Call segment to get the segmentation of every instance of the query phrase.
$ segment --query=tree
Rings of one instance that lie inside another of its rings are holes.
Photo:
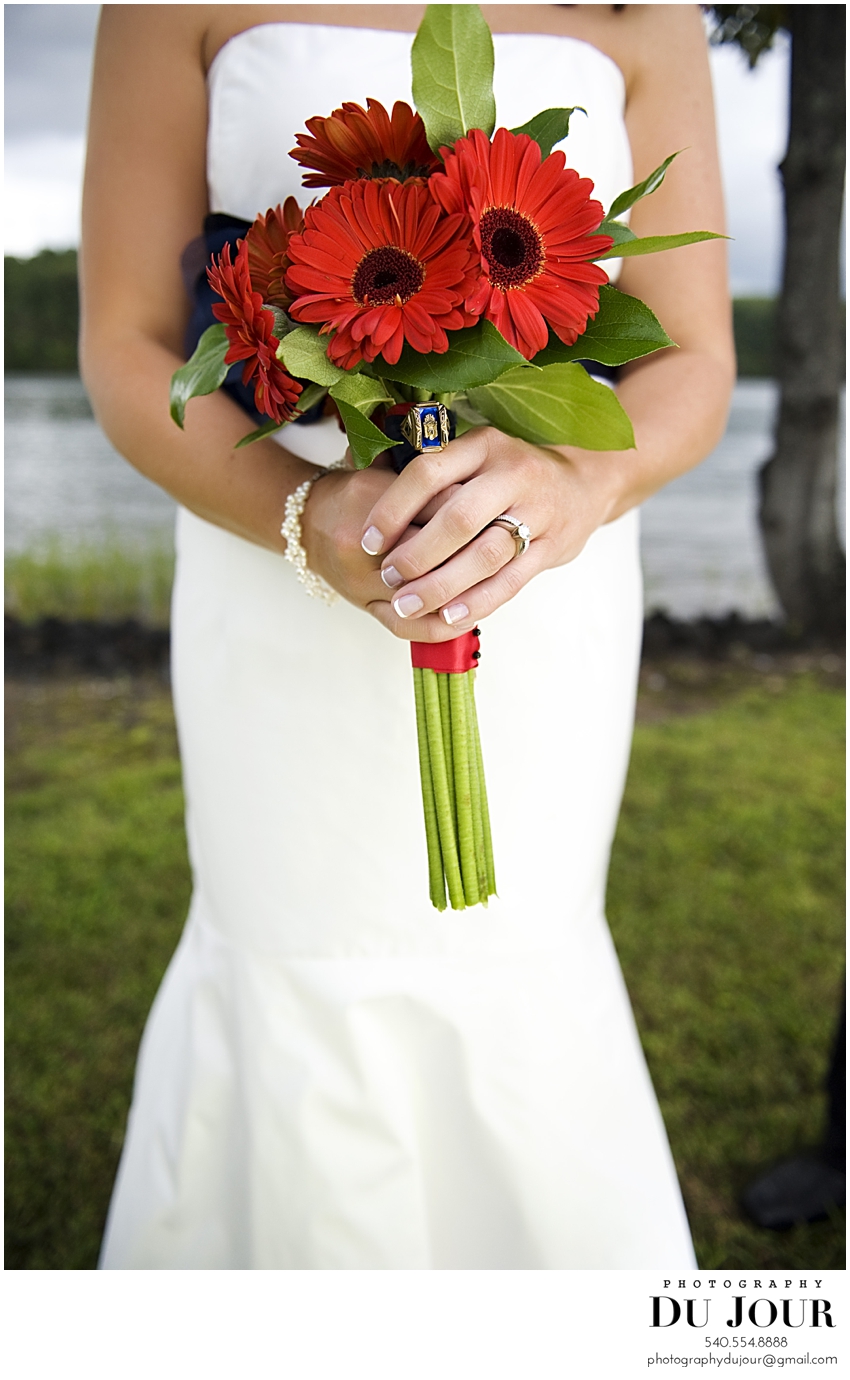
[[[845,154],[845,5],[709,6],[716,20],[713,42],[737,42],[754,66],[781,27],[791,34],[790,120],[787,151],[780,167],[784,191],[785,245],[776,352],[780,399],[773,453],[760,472],[760,522],[769,571],[791,629],[800,635],[835,636],[843,633],[845,612],[845,558],[839,542],[836,518],[837,457],[839,401],[843,363],[839,253]]]
[[[78,322],[77,253],[72,249],[58,252],[45,249],[31,259],[5,258],[5,370],[10,371],[76,371]]]

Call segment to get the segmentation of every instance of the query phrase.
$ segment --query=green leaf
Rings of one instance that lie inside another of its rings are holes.
[[[170,412],[173,419],[180,428],[184,426],[185,408],[188,401],[194,397],[213,393],[224,382],[230,366],[223,362],[229,345],[223,324],[217,324],[204,331],[190,360],[172,375],[170,390]]]
[[[680,151],[677,151],[666,158],[662,164],[640,183],[620,194],[614,201],[608,211],[606,218],[612,219],[620,215],[639,200],[655,191],[662,184],[667,169]]]
[[[270,419],[255,430],[240,439],[236,444],[234,449],[238,450],[247,446],[276,432],[282,428],[287,423],[278,423]]]
[[[389,365],[380,357],[374,361],[369,370],[372,374],[436,394],[462,391],[491,382],[508,369],[525,362],[522,355],[512,347],[489,321],[482,320],[475,326],[449,334],[449,348],[447,353],[422,355],[406,344],[396,365]]]
[[[356,469],[367,468],[378,454],[400,443],[391,440],[355,407],[341,400],[336,401],[347,435],[348,442]]]
[[[713,232],[701,231],[672,235],[652,236],[633,239],[615,246],[600,256],[597,262],[615,258],[629,257],[660,252],[704,241],[729,238]]]
[[[342,401],[355,408],[364,415],[368,417],[380,403],[392,405],[393,400],[387,392],[380,380],[368,377],[362,374],[346,374],[330,391],[331,396],[338,403]]]
[[[581,106],[571,108],[550,108],[538,114],[525,124],[509,131],[514,134],[527,134],[540,146],[542,159],[547,157],[555,144],[560,142],[568,136],[570,119],[577,110],[586,115],[588,113]]]
[[[455,412],[455,437],[458,438],[482,423],[474,423],[467,418]],[[483,424],[487,424],[485,418]]]
[[[287,335],[297,328],[295,324],[281,308],[270,304],[267,304],[265,309],[271,311],[274,317],[274,326],[273,335],[280,341]]]
[[[613,390],[593,380],[579,363],[558,363],[536,371],[527,367],[510,371],[492,384],[470,391],[471,404],[503,432],[537,444],[568,444],[592,450],[617,450],[633,448],[635,443],[631,424]]]
[[[328,389],[317,384],[309,383],[307,387],[303,389],[297,400],[297,412],[303,413],[308,411],[327,395]]]
[[[590,321],[584,334],[571,346],[565,345],[551,332],[548,346],[534,357],[533,364],[541,366],[578,360],[591,360],[612,366],[616,366],[674,344],[651,310],[643,302],[609,285],[600,288],[600,306],[596,317]]]
[[[628,226],[618,221],[605,219],[594,234],[607,235],[613,239],[615,245],[631,241],[637,238]]]
[[[489,136],[495,127],[496,113],[493,91],[494,51],[490,31],[478,5],[428,5],[412,46],[412,90],[414,103],[424,122],[429,144],[437,152],[442,145],[451,146],[471,129],[480,128]]]
[[[299,326],[281,341],[277,354],[293,378],[307,379],[324,387],[330,387],[346,376],[345,371],[338,368],[327,358],[327,336],[320,336],[317,330],[307,326]]]

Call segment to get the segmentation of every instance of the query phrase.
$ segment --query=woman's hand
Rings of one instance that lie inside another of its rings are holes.
[[[348,451],[345,469],[333,470],[321,476],[311,489],[302,519],[302,539],[310,569],[319,574],[351,604],[374,612],[374,604],[389,603],[393,592],[382,579],[377,562],[365,553],[361,541],[366,516],[395,484],[396,478],[388,452],[381,456],[366,470],[355,471]],[[410,523],[405,525],[404,538],[411,538],[461,486],[456,484],[429,497],[429,501],[415,511]]]
[[[475,429],[436,454],[418,456],[376,500],[358,535],[366,551],[380,556],[380,575],[386,591],[364,605],[393,633],[403,639],[436,642],[448,640],[469,629],[515,595],[537,572],[574,560],[594,530],[609,519],[617,500],[619,468],[612,455],[544,448],[511,438],[491,427]],[[515,560],[516,542],[506,527],[487,525],[504,512],[529,525],[533,537],[529,549]],[[451,491],[424,527],[412,527],[415,516],[444,491]]]

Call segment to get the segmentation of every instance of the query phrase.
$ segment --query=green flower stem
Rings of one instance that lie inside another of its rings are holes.
[[[435,908],[441,911],[446,909],[446,892],[434,790],[427,736],[426,712],[422,679],[423,673],[420,668],[413,668],[417,733],[428,861],[430,899]]]
[[[475,746],[476,738],[477,719],[474,695],[473,680],[474,672],[469,672],[464,677],[467,706],[467,720],[469,731],[469,751],[471,802],[477,875],[479,895],[482,904],[487,905],[488,888],[481,793],[481,779],[477,754]]]
[[[437,673],[437,681],[439,693],[442,732],[447,774],[456,836],[457,832],[457,811],[455,793],[454,768],[454,757],[453,753],[449,683],[449,675],[444,673]]]
[[[479,904],[479,895],[470,785],[469,731],[467,715],[466,673],[456,673],[448,675],[450,695],[452,744],[454,763],[455,791],[457,819],[457,836],[465,899],[467,905]]]
[[[442,731],[437,673],[424,668],[422,676],[429,754],[442,856],[450,902],[453,909],[460,910],[466,908],[455,834],[454,818],[448,782]]]
[[[472,725],[475,757],[480,787],[481,820],[484,839],[484,853],[487,882],[487,895],[496,895],[496,883],[490,821],[480,737],[476,712],[472,717]],[[474,686],[475,672],[470,672],[470,693],[474,701]]]

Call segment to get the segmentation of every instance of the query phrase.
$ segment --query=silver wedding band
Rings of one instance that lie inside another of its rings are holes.
[[[531,543],[532,535],[529,526],[509,514],[501,514],[486,525],[491,526],[498,524],[504,525],[513,537],[516,545],[514,559],[526,552]]]

